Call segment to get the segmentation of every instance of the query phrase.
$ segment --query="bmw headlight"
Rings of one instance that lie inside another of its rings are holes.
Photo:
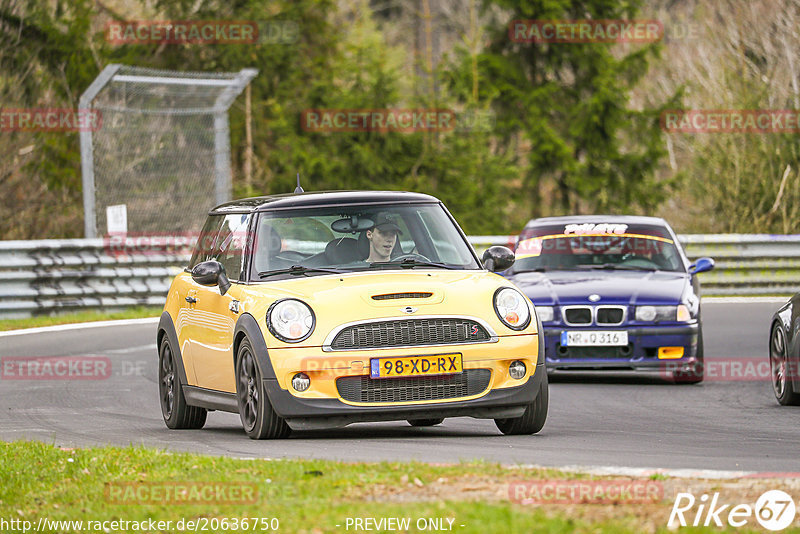
[[[498,289],[494,295],[494,308],[496,313],[500,319],[505,325],[514,330],[522,330],[527,327],[531,319],[530,308],[528,304],[528,299],[518,291],[508,287]]]
[[[269,308],[266,318],[269,331],[277,338],[285,342],[294,343],[302,341],[312,334],[315,324],[315,317],[311,308],[300,300],[292,299],[284,299],[276,302]]]
[[[536,305],[535,310],[537,315],[542,322],[550,322],[554,320],[554,310],[553,306],[542,306]]]
[[[642,322],[662,322],[666,321],[677,322],[687,322],[691,321],[691,314],[688,306],[682,304],[675,306],[637,306],[635,312],[635,320]]]

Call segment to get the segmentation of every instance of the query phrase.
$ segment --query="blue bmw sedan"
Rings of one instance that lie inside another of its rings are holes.
[[[662,218],[631,216],[570,216],[535,219],[529,222],[519,236],[516,248],[516,263],[503,274],[524,291],[534,304],[544,328],[546,364],[549,371],[565,369],[642,369],[668,373],[676,382],[697,383],[703,380],[703,344],[698,273],[714,269],[714,260],[702,258],[691,264],[671,227]]]

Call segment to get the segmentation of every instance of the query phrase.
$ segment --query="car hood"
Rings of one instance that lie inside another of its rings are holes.
[[[493,294],[499,287],[513,287],[512,282],[500,276],[486,271],[462,271],[434,269],[414,269],[313,276],[243,286],[241,296],[241,311],[250,313],[265,327],[265,314],[273,303],[284,298],[296,298],[308,304],[314,312],[316,324],[314,332],[302,345],[307,346],[322,345],[325,337],[332,329],[343,324],[390,318],[407,319],[425,316],[465,316],[477,318],[486,323],[500,336],[520,334],[503,326],[493,308]],[[407,293],[431,293],[424,298],[408,298]],[[389,294],[393,297],[376,300],[375,296]],[[524,333],[536,333],[535,323]],[[272,344],[285,345],[271,340]]]
[[[592,270],[588,271],[558,271],[518,273],[508,276],[535,304],[548,305],[562,305],[585,304],[589,302],[589,296],[595,294],[600,297],[598,304],[678,304],[687,288],[689,277],[687,273],[656,271],[611,271]]]

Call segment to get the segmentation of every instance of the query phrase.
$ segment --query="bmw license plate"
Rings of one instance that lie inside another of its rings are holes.
[[[426,356],[413,356],[390,358],[373,358],[370,362],[370,378],[383,378],[450,374],[461,373],[463,369],[462,364],[462,355],[457,353]]]
[[[628,331],[563,331],[561,335],[561,346],[624,346],[628,345]]]

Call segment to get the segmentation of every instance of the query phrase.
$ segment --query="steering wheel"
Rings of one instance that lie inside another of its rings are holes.
[[[430,259],[420,254],[416,253],[409,253],[407,254],[403,254],[391,259],[392,262],[398,261],[402,261],[406,259],[411,259],[419,261],[428,262],[432,261]]]

